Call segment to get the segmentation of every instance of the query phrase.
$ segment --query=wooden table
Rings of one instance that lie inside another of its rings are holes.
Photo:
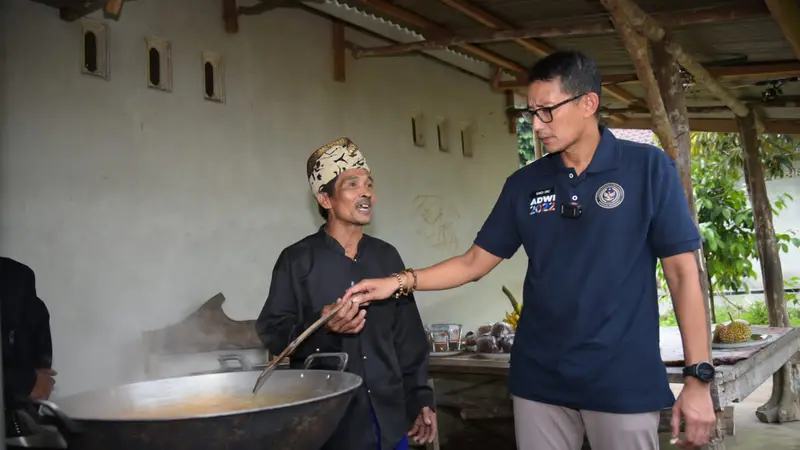
[[[429,374],[436,393],[437,415],[443,444],[452,442],[453,446],[470,446],[491,445],[493,450],[515,449],[513,426],[513,412],[507,386],[509,359],[472,353],[465,353],[457,356],[445,357],[431,356]],[[717,417],[717,429],[713,440],[707,449],[724,450],[724,434],[733,434],[732,405],[744,399],[765,382],[800,350],[800,328],[772,328],[761,326],[752,326],[754,333],[770,334],[774,337],[750,350],[712,350],[717,372],[711,390]],[[662,327],[660,335],[662,355],[670,383],[682,384],[683,351],[678,327]],[[474,434],[477,428],[493,438],[490,442],[480,444],[477,436],[463,437],[468,433]],[[669,431],[670,409],[662,412],[660,431]],[[439,441],[428,447],[438,450]]]

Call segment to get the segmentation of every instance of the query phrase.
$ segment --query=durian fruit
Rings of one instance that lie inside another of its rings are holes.
[[[722,330],[724,326],[723,324],[716,324],[715,328],[714,329],[712,342],[720,343],[720,335]]]
[[[724,325],[719,334],[719,342],[728,344],[748,342],[751,338],[752,332],[750,325],[744,320],[734,320],[730,313],[731,323]]]

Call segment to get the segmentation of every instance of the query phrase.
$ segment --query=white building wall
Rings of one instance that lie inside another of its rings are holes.
[[[241,30],[236,36],[224,33],[219,0],[145,1],[126,3],[120,22],[104,21],[100,12],[92,16],[109,25],[111,73],[109,81],[81,74],[81,24],[59,21],[57,11],[27,0],[6,0],[0,30],[3,54],[0,82],[0,253],[29,264],[36,272],[38,291],[51,310],[58,395],[142,379],[140,332],[180,321],[218,291],[226,295],[225,313],[238,320],[256,318],[268,291],[272,267],[281,249],[317,229],[320,223],[305,177],[305,160],[314,148],[340,136],[350,136],[362,149],[375,173],[378,196],[375,221],[368,231],[395,244],[410,267],[426,266],[467,249],[490,209],[506,177],[517,168],[516,137],[508,132],[502,96],[491,92],[488,84],[419,57],[347,60],[347,83],[332,82],[331,23],[298,10],[276,10],[262,16],[241,18]],[[425,322],[457,321],[470,328],[483,321],[500,319],[509,306],[500,289],[503,283],[521,296],[524,256],[523,252],[477,284],[451,291],[418,295]],[[172,43],[173,90],[170,94],[145,87],[145,40],[149,35],[166,39]],[[222,53],[226,61],[226,104],[203,101],[200,53],[206,50]],[[413,146],[411,136],[411,114],[426,113],[427,149]],[[440,153],[436,146],[435,116],[450,120],[449,154]],[[473,159],[461,156],[459,128],[463,123],[475,126]],[[431,196],[426,213],[416,207],[420,196]],[[366,46],[370,40],[348,31],[348,38]]]

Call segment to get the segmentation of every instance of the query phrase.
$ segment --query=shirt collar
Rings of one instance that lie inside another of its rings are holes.
[[[611,131],[602,125],[598,125],[601,139],[589,165],[586,170],[588,173],[599,173],[616,169],[618,166],[619,160],[618,141]],[[559,154],[558,157],[553,157],[557,170],[568,170]]]
[[[318,230],[317,234],[326,246],[340,254],[345,255],[345,250],[343,246],[334,238],[328,234],[325,230],[325,225],[323,224]],[[360,257],[369,239],[368,235],[364,233],[358,244],[357,251],[357,257]]]

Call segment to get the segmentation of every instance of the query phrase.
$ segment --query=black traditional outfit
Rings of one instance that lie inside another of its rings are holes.
[[[312,334],[290,357],[290,367],[299,369],[307,357],[313,353],[346,352],[349,358],[346,371],[360,376],[364,380],[337,429],[323,448],[327,450],[396,450],[408,448],[407,433],[423,407],[434,408],[433,393],[427,383],[429,344],[413,295],[367,305],[367,321],[359,334],[337,334],[323,328]],[[363,279],[387,277],[406,268],[398,252],[391,244],[365,234],[360,240],[355,258],[349,258],[340,244],[322,229],[306,237],[283,250],[274,267],[269,294],[256,325],[258,334],[272,355],[278,354],[295,338],[320,317],[322,309],[344,295],[347,288]],[[316,151],[309,160],[308,174],[313,194],[343,171],[352,168],[368,168],[362,156],[349,139],[340,139]],[[321,359],[318,368],[333,369],[333,360],[329,366]]]

